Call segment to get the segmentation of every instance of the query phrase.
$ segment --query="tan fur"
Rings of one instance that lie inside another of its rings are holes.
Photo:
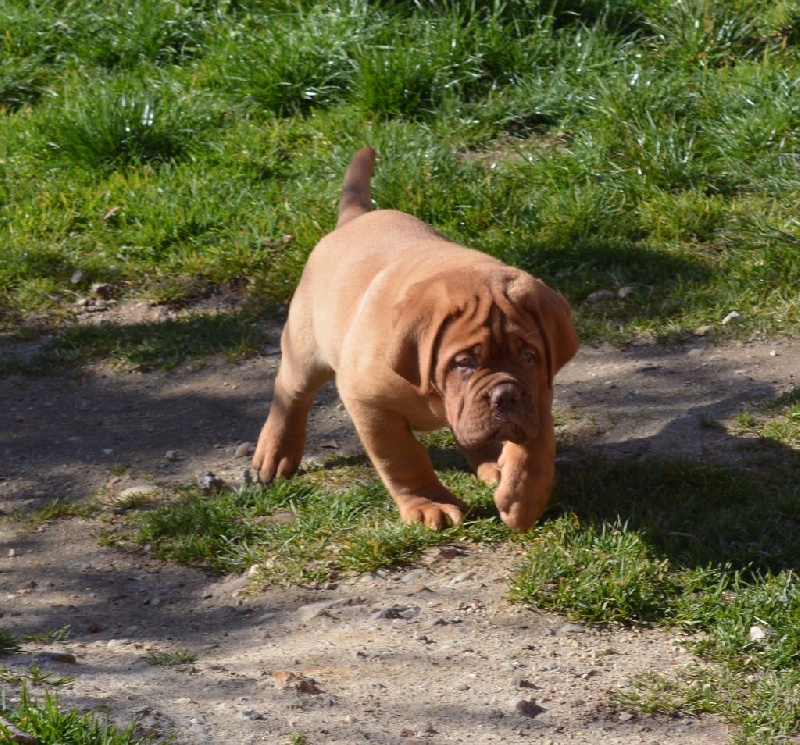
[[[269,416],[260,435],[253,463],[262,482],[291,475],[298,468],[305,444],[308,410],[321,384],[335,377],[339,392],[369,456],[405,520],[439,528],[462,519],[467,507],[438,481],[425,449],[411,433],[450,427],[469,464],[485,482],[498,483],[494,498],[503,520],[514,530],[528,531],[546,508],[554,478],[555,440],[551,413],[554,375],[577,352],[578,342],[566,300],[539,280],[482,253],[454,244],[415,217],[392,210],[371,211],[369,184],[376,155],[370,147],[356,152],[344,178],[337,228],[322,239],[311,254],[291,304],[282,339],[282,357]]]

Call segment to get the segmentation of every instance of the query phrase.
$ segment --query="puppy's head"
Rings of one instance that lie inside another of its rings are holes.
[[[394,308],[393,333],[386,355],[391,368],[416,388],[421,395],[441,397],[448,421],[460,446],[470,449],[495,441],[526,442],[538,435],[542,409],[551,407],[553,375],[577,352],[578,342],[565,298],[528,274],[510,267],[484,266],[443,273],[412,286]]]

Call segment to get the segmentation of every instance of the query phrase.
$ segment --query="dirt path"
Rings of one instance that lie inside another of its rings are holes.
[[[613,706],[613,694],[636,672],[697,665],[670,634],[657,631],[597,631],[507,604],[503,597],[515,558],[511,550],[453,546],[427,554],[417,567],[349,580],[322,590],[278,589],[251,596],[242,593],[247,577],[213,580],[197,572],[164,564],[143,553],[127,555],[98,545],[93,526],[73,518],[23,534],[5,514],[33,509],[58,497],[81,497],[102,486],[117,492],[134,484],[186,482],[209,470],[236,484],[249,462],[235,455],[238,444],[255,439],[265,414],[277,357],[273,346],[259,359],[238,364],[219,362],[162,373],[126,374],[98,367],[57,378],[0,377],[0,622],[19,636],[71,626],[69,642],[26,645],[26,653],[3,659],[5,666],[28,666],[34,654],[65,651],[75,655],[74,665],[39,657],[43,670],[79,677],[58,692],[63,704],[106,708],[117,723],[139,722],[139,731],[160,740],[177,730],[177,743],[289,743],[292,732],[304,732],[309,743],[546,743],[727,743],[727,727],[714,720],[669,720],[635,716]],[[589,448],[626,458],[678,454],[740,462],[748,457],[748,440],[708,425],[799,384],[800,342],[711,345],[697,344],[671,350],[645,344],[625,351],[586,347],[559,377],[556,404],[567,444],[558,457],[573,459]],[[315,457],[359,447],[333,392],[329,390],[312,412],[310,452]],[[197,652],[197,662],[179,667],[150,667],[147,654],[181,648]],[[129,475],[118,480],[123,463]]]

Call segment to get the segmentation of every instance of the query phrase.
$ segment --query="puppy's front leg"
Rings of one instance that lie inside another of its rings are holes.
[[[524,532],[530,529],[546,509],[555,479],[555,435],[552,423],[552,418],[549,413],[544,416],[539,436],[523,444],[505,443],[498,465],[501,473],[500,482],[495,493],[495,503],[504,522],[512,529],[519,532]]]
[[[446,527],[449,521],[460,523],[467,509],[467,505],[456,497],[439,482],[426,450],[413,435],[406,420],[396,413],[378,409],[362,402],[343,400],[367,453],[398,508],[404,522],[409,523],[421,522],[431,528],[438,530]]]

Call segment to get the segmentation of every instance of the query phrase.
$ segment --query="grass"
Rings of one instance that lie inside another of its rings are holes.
[[[358,3],[197,3],[125,2],[111,10],[98,0],[76,6],[6,0],[3,42],[7,62],[0,76],[0,299],[6,335],[49,332],[69,318],[76,294],[70,279],[78,269],[92,282],[112,283],[120,297],[183,302],[233,284],[259,307],[287,302],[311,247],[333,225],[337,186],[351,151],[367,141],[380,151],[374,194],[379,205],[413,211],[455,238],[532,271],[568,294],[582,335],[621,341],[642,335],[674,340],[710,324],[717,336],[797,332],[800,241],[794,207],[798,192],[797,3],[736,0],[629,0],[619,3]],[[596,289],[635,288],[629,296],[592,304],[585,299]],[[71,344],[89,350],[98,340],[78,335]],[[736,324],[720,323],[733,310],[740,314]],[[62,366],[82,357],[78,354],[58,357]],[[116,330],[103,326],[108,345]]]
[[[172,666],[192,664],[197,660],[197,654],[190,650],[185,648],[180,648],[170,652],[151,652],[146,659],[148,665],[153,666]]]
[[[123,731],[108,723],[98,720],[94,715],[82,713],[76,709],[66,711],[61,708],[57,697],[48,693],[42,701],[37,701],[23,688],[19,702],[12,707],[6,708],[8,704],[4,700],[2,710],[3,717],[0,721],[0,735],[9,737],[10,742],[16,741],[13,731],[9,731],[6,722],[33,738],[42,745],[135,745],[146,742],[146,739],[137,738],[134,733],[135,725]]]
[[[0,656],[5,656],[14,653],[19,650],[21,645],[19,640],[10,628],[4,626],[0,628]]]

